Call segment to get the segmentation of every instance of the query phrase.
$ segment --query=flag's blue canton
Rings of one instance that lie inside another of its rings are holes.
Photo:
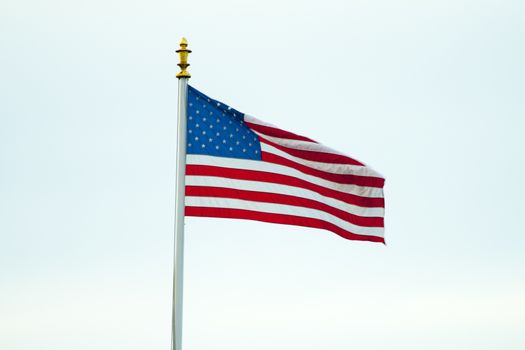
[[[188,92],[187,149],[187,154],[201,154],[215,156],[259,160],[261,159],[261,146],[256,134],[247,127],[243,120],[243,114],[220,102],[212,99],[190,86],[188,86]]]

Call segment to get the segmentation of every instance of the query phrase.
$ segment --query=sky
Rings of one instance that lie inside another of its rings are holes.
[[[309,137],[363,161],[386,177],[386,245],[345,240],[327,231],[238,220],[186,218],[183,349],[267,350],[500,349],[525,349],[525,230],[521,221],[524,214],[525,131],[525,3],[517,0],[326,1],[270,0],[125,1],[3,0],[0,4],[0,344],[1,350],[66,349],[166,349],[170,347],[177,93],[177,49],[181,36],[187,37],[190,49],[190,83],[202,92],[256,118]]]

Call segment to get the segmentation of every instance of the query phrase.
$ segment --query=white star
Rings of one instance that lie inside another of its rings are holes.
[[[196,127],[199,128],[199,124],[197,122]]]
[[[191,134],[192,133],[192,129],[189,129],[188,132],[189,133]]]
[[[218,144],[217,146],[214,147],[218,150],[219,148]]]
[[[230,138],[233,138],[233,134],[230,134]]]
[[[199,137],[197,136],[193,139],[196,141],[200,140],[199,139]]]
[[[209,127],[211,129],[213,129],[213,124],[210,124]]]
[[[225,126],[224,125],[223,130],[226,130],[228,128]]]
[[[214,140],[211,138],[208,139],[210,143]]]
[[[188,143],[188,147],[191,147],[193,145],[190,143]]]
[[[216,120],[217,123],[220,123],[220,119],[218,117]]]
[[[205,148],[205,144],[202,144],[201,147],[204,148]]]
[[[255,154],[258,154],[258,150],[255,150]]]
[[[249,147],[253,146],[252,145],[252,143],[249,143]]]
[[[220,106],[221,104],[217,102],[217,106]]]
[[[206,117],[203,117],[203,121],[206,121]]]
[[[196,100],[199,100],[199,97],[197,95]]]
[[[191,116],[189,116],[189,120],[192,120],[194,118]]]
[[[218,132],[217,131],[216,136],[220,136],[220,133]]]
[[[202,135],[206,135],[206,131],[204,129],[202,132]]]
[[[240,129],[236,128],[236,132],[239,132],[239,130]]]
[[[246,137],[244,134],[242,138],[245,139]]]
[[[226,142],[226,140],[224,138],[222,142],[224,145]]]
[[[232,151],[234,149],[231,147],[229,147],[229,150]]]
[[[189,103],[190,108],[192,106],[194,105],[191,103]]]
[[[244,152],[246,152],[246,149],[241,150]]]
[[[236,145],[239,145],[240,141],[236,141]]]
[[[198,110],[196,110],[196,114],[199,114],[201,112]]]

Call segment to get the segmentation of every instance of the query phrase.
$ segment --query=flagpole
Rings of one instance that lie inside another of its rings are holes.
[[[176,156],[176,178],[175,201],[174,250],[173,284],[172,317],[172,327],[171,350],[181,350],[182,338],[182,317],[183,295],[183,274],[184,252],[184,219],[185,185],[186,149],[187,100],[187,92],[188,82],[190,75],[186,68],[190,65],[187,61],[188,55],[192,51],[187,48],[188,44],[186,39],[183,37],[180,43],[180,48],[175,52],[179,53],[180,61],[177,65],[182,69],[176,76],[178,79],[178,114]]]

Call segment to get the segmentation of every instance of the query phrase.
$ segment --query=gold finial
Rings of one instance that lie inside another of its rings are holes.
[[[191,76],[189,72],[185,69],[190,65],[187,61],[188,57],[188,54],[192,52],[191,50],[187,49],[188,43],[186,39],[187,38],[182,38],[180,44],[180,48],[175,52],[179,53],[180,59],[180,63],[178,63],[178,65],[181,69],[181,71],[175,76],[178,78],[190,78]]]

